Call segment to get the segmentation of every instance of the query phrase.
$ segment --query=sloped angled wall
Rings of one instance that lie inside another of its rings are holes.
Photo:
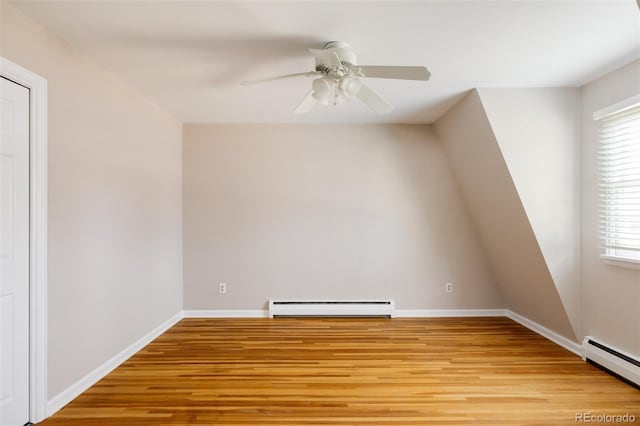
[[[501,89],[478,89],[482,104],[541,251],[577,336],[580,336],[580,118],[580,91],[576,88]]]
[[[435,123],[434,128],[437,135],[442,142],[476,226],[499,285],[503,292],[508,308],[568,338],[576,340],[576,335],[544,258],[508,168],[485,111],[478,91],[474,90]]]

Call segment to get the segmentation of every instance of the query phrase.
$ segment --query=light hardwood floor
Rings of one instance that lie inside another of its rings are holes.
[[[234,424],[257,425],[410,425],[529,424],[550,425],[575,424],[575,413],[608,414],[633,414],[640,425],[640,391],[584,362],[578,357],[507,318],[387,319],[184,319],[41,425],[217,425]]]

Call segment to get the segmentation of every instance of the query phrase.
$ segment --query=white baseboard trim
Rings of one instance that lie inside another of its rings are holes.
[[[152,341],[165,332],[183,318],[183,312],[181,311],[176,314],[114,356],[110,359],[54,397],[48,400],[47,405],[47,417],[54,414],[113,370]]]
[[[435,310],[395,310],[394,317],[480,317],[505,316],[505,309],[473,309],[441,310],[437,309]],[[184,310],[184,318],[268,318],[269,315],[267,310]]]
[[[581,345],[535,322],[525,317],[507,309],[505,316],[515,321],[566,349],[571,352],[581,357],[583,356],[583,351]]]
[[[184,318],[268,318],[268,310],[185,310],[183,313]]]
[[[394,317],[402,318],[403,317],[431,317],[435,318],[442,317],[501,317],[505,316],[505,309],[434,309],[432,310],[395,310]]]

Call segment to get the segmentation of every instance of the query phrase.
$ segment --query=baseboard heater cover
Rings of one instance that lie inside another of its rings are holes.
[[[311,300],[272,300],[269,301],[269,318],[285,316],[334,316],[338,317],[359,316],[379,316],[394,317],[395,306],[393,300],[319,300],[315,301]]]
[[[640,360],[630,354],[618,350],[602,342],[596,340],[592,337],[588,336],[583,339],[583,360],[590,361],[612,372],[626,380],[640,387]]]

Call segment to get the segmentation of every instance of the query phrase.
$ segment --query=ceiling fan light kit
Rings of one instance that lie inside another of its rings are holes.
[[[257,80],[241,82],[244,85],[248,85],[301,76],[317,76],[312,82],[311,89],[294,110],[296,114],[308,113],[318,103],[324,106],[336,106],[357,98],[373,111],[379,114],[389,113],[394,107],[371,89],[362,80],[366,78],[378,78],[426,81],[430,78],[430,74],[426,67],[420,66],[363,66],[357,65],[357,56],[344,42],[336,41],[326,42],[322,49],[308,49],[315,56],[315,71],[290,74]]]

